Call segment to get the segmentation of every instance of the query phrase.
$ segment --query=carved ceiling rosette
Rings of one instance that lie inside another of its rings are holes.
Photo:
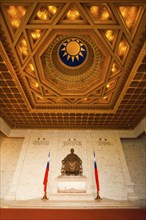
[[[105,59],[104,55],[93,41],[89,36],[81,35],[76,35],[76,38],[72,35],[65,35],[67,36],[58,35],[52,42],[48,47],[41,57],[45,78],[50,81],[64,93],[67,92],[73,93],[76,91],[80,92],[85,90],[92,82],[96,80],[96,82],[101,82],[103,77],[102,72]]]

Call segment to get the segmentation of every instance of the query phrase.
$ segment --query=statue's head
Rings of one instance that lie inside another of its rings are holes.
[[[70,151],[72,153],[74,153],[74,149],[72,147]]]

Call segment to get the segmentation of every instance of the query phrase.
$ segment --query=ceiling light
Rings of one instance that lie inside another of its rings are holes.
[[[108,20],[110,17],[110,15],[107,8],[103,5],[99,5],[101,6],[91,6],[90,8],[90,12],[95,19],[100,20]]]
[[[35,83],[35,87],[38,88],[39,86],[39,84],[37,83]]]
[[[14,18],[18,18],[19,16],[19,18],[25,15],[26,11],[26,8],[23,6],[9,6],[8,11],[9,15]]]
[[[22,18],[25,14],[26,12],[26,8],[23,6],[9,6],[8,10],[7,10],[10,17],[10,21],[12,25],[14,28],[18,28],[20,24]]]
[[[113,63],[112,70],[112,72],[116,72],[117,68],[116,69],[116,65],[117,64]]]
[[[122,16],[125,17],[127,16],[128,8],[124,6],[120,6],[119,9],[121,13]]]
[[[42,20],[48,20],[49,18],[49,13],[46,7],[42,7],[37,13],[37,17]]]
[[[106,38],[111,42],[115,39],[114,38],[113,30],[106,30],[105,33]]]
[[[122,40],[119,45],[118,50],[118,55],[120,56],[124,56],[127,50],[127,46],[128,47],[125,41]]]
[[[106,88],[110,88],[110,84],[108,84],[107,83]]]
[[[23,38],[21,41],[21,46],[23,47],[27,47],[27,44],[25,39]]]
[[[109,97],[105,96],[104,95],[103,100],[107,100],[107,98]]]
[[[41,35],[41,30],[35,30],[31,32],[31,37],[35,40],[39,39]]]
[[[20,24],[20,19],[12,18],[11,21],[11,23],[14,28],[18,28]]]
[[[66,15],[69,20],[77,20],[78,19],[80,15],[78,11],[74,8],[72,8],[68,11],[67,15]]]
[[[138,7],[136,6],[120,6],[119,9],[122,16],[126,24],[129,29],[132,28],[136,20],[138,11]]]
[[[32,63],[31,64],[30,62],[29,67],[32,72],[34,72],[34,67]]]
[[[90,11],[93,16],[93,17],[97,17],[99,13],[99,7],[97,6],[91,6],[90,9]]]
[[[102,19],[100,20],[108,20],[110,17],[110,15],[106,8],[104,8],[104,9],[101,16]]]
[[[20,52],[21,52],[23,56],[27,56],[28,54],[28,50],[26,40],[23,38],[20,43]]]
[[[51,14],[55,14],[57,11],[57,7],[55,6],[48,6],[48,9]]]

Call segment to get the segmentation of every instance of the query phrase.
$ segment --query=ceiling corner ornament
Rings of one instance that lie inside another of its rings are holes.
[[[83,42],[80,39],[76,38],[69,38],[67,39],[61,43],[60,47],[59,48],[59,52],[58,50],[59,56],[60,58],[63,63],[64,64],[70,67],[74,67],[72,68],[79,66],[86,61],[87,55],[87,48]]]

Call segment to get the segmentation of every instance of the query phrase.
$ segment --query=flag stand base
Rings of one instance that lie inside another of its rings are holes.
[[[101,196],[100,198],[99,192],[97,192],[97,196],[96,196],[95,200],[102,200]]]
[[[42,200],[48,200],[47,194],[45,192],[44,195],[41,199]]]

